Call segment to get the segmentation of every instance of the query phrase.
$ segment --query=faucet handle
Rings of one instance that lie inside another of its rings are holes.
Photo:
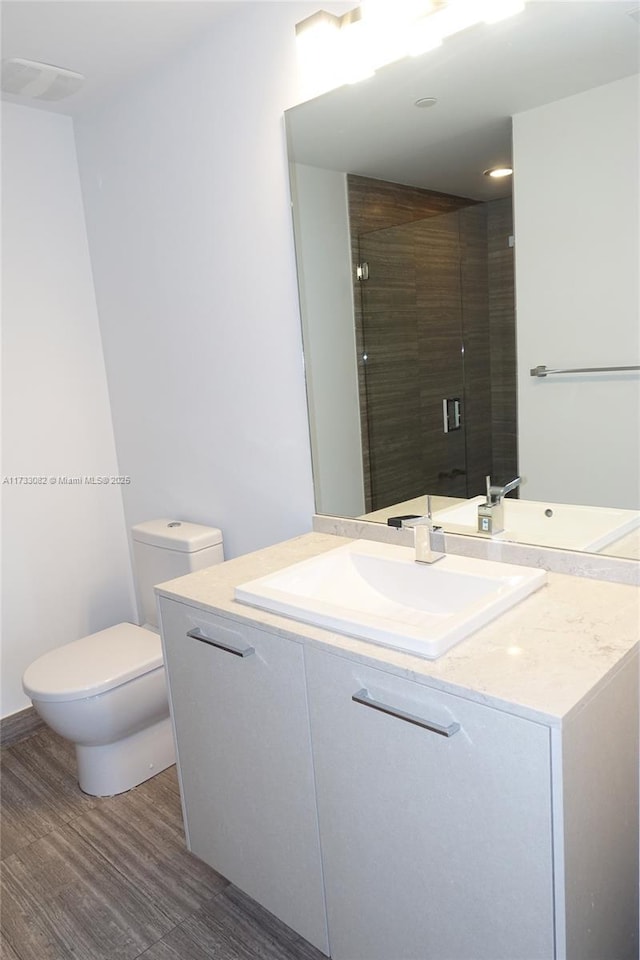
[[[487,500],[487,504],[492,505],[499,504],[507,494],[520,485],[522,477],[518,476],[502,486],[492,485],[490,476],[486,477]]]

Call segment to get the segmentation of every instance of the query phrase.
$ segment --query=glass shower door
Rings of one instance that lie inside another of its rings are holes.
[[[361,309],[361,345],[363,368],[361,399],[364,445],[367,449],[370,503],[373,510],[429,493],[443,496],[466,497],[482,491],[481,477],[491,469],[489,342],[483,347],[481,330],[488,334],[487,254],[485,215],[481,204],[360,236],[360,260],[368,266],[368,279],[360,281]]]

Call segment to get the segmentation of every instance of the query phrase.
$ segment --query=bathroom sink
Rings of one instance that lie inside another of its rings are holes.
[[[437,658],[481,626],[500,615],[540,587],[546,581],[546,572],[532,568],[449,555],[433,564],[416,563],[413,548],[356,540],[349,543],[261,578],[235,587],[235,598],[243,603],[314,625],[431,659]]]
[[[508,498],[503,501],[505,530],[492,536],[497,539],[575,550],[595,552],[640,526],[640,512],[632,510],[522,500]],[[443,527],[445,531],[477,534],[477,521],[478,505],[486,501],[482,495],[455,506],[434,513],[434,522]]]

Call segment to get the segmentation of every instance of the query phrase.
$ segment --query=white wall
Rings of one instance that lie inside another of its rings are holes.
[[[640,374],[586,375],[530,378],[529,369],[541,364],[553,368],[640,364],[638,154],[638,77],[627,78],[516,116],[514,120],[516,275],[519,397],[519,466],[525,480],[521,494],[527,498],[640,508]]]
[[[118,474],[71,122],[68,118],[10,104],[2,104],[2,187],[3,477],[109,476]],[[2,717],[30,705],[21,688],[21,674],[33,659],[52,648],[135,615],[122,499],[119,486],[7,483],[2,484],[3,518]]]
[[[316,512],[338,516],[359,516],[365,512],[364,489],[355,334],[353,321],[354,311],[346,174],[300,164],[291,164],[297,249],[304,336],[307,388],[309,401]]]
[[[106,110],[76,123],[76,138],[119,461],[133,482],[124,492],[127,523],[165,514],[222,527],[227,558],[309,530],[314,507],[283,112],[296,101],[294,24],[309,13],[308,3],[256,3],[231,10],[217,31]]]

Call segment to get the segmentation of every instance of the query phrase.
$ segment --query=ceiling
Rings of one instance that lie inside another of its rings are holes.
[[[640,47],[639,5],[631,0],[531,0],[523,13],[492,26],[479,26],[447,39],[441,48],[417,58],[409,58],[379,70],[374,77],[353,85],[345,86],[287,112],[291,146],[297,161],[481,199],[504,195],[510,187],[488,181],[481,171],[511,158],[511,118],[513,114],[638,72]],[[1,0],[2,58],[18,57],[53,64],[86,75],[84,87],[68,99],[50,102],[3,94],[3,99],[73,116],[90,111],[209,32],[222,29],[224,19],[246,4],[232,0]],[[320,8],[341,13],[355,3],[309,2],[299,4],[303,17]],[[424,110],[412,106],[417,97],[437,97],[437,106]]]
[[[216,28],[233,8],[234,3],[190,0],[2,0],[0,11],[2,59],[19,58],[52,64],[85,75],[86,81],[82,88],[68,99],[51,102],[2,93],[5,100],[70,115],[76,115],[94,108],[161,63],[174,56],[208,30]]]
[[[347,85],[286,111],[291,154],[299,162],[482,200],[509,194],[509,181],[491,181],[482,171],[511,160],[511,117],[517,113],[638,73],[640,61],[640,28],[637,2],[622,0],[532,0],[522,13],[491,26],[482,24],[447,39],[439,49],[389,65],[361,83]],[[418,110],[413,103],[420,97],[438,98],[435,106]]]

